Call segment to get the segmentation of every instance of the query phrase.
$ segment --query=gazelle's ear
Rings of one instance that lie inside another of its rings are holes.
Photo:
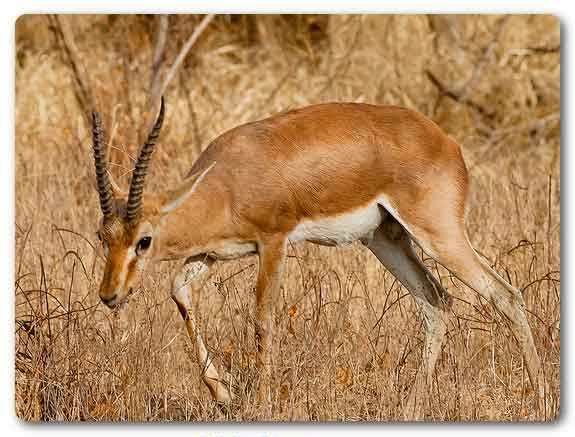
[[[178,187],[165,193],[165,199],[163,204],[160,208],[160,214],[166,214],[172,211],[182,204],[196,189],[208,172],[214,167],[215,163],[214,161],[209,167],[202,171],[194,174],[189,177]]]

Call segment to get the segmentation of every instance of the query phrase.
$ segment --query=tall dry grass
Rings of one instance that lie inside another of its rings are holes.
[[[126,310],[114,314],[98,302],[97,289],[103,263],[94,250],[96,224],[100,214],[93,179],[90,132],[84,118],[74,74],[46,16],[23,16],[16,24],[16,352],[16,415],[28,420],[401,420],[402,407],[419,366],[423,337],[421,315],[404,288],[365,250],[357,245],[332,249],[305,244],[291,247],[275,317],[274,407],[271,416],[264,415],[254,404],[253,288],[257,267],[253,258],[217,264],[199,302],[202,333],[221,365],[230,369],[241,397],[233,408],[224,412],[213,404],[200,379],[180,317],[169,297],[170,277],[178,263],[156,264]],[[473,185],[467,225],[471,241],[498,271],[523,292],[536,344],[545,367],[549,420],[557,417],[560,405],[560,148],[559,115],[560,107],[559,22],[551,16],[217,16],[197,43],[167,90],[168,118],[152,164],[149,189],[162,189],[181,179],[207,142],[226,129],[289,108],[325,101],[360,101],[403,105],[417,109],[438,122],[463,148]],[[438,366],[428,416],[429,420],[534,420],[534,400],[520,352],[504,322],[490,307],[431,261],[426,261],[456,299]],[[156,21],[151,16],[64,16],[89,79],[90,89],[111,135],[113,174],[126,187],[146,105]],[[165,59],[169,66],[201,17],[174,15],[171,19]]]

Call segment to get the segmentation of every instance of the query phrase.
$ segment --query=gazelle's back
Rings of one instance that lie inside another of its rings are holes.
[[[245,219],[255,220],[263,214],[280,216],[274,226],[292,226],[302,220],[337,215],[358,209],[383,196],[407,220],[417,220],[417,214],[410,206],[428,203],[428,209],[433,213],[437,206],[463,217],[467,185],[467,174],[459,146],[445,135],[437,125],[417,112],[402,107],[349,103],[326,103],[286,112],[232,129],[212,142],[194,165],[193,172],[208,166],[212,161],[218,163],[206,178],[226,183],[232,191],[238,187],[246,194],[235,200],[234,211]],[[442,198],[439,205],[433,197],[439,194]]]

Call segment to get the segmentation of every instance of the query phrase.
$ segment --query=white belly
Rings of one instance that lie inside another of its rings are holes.
[[[252,254],[254,254],[257,252],[256,245],[252,243],[229,241],[225,241],[218,247],[214,250],[208,253],[211,258],[222,260],[229,260],[238,258]]]
[[[384,209],[379,206],[377,201],[366,207],[355,210],[351,212],[331,217],[327,217],[316,220],[306,220],[299,223],[289,235],[289,240],[295,242],[304,240],[313,242],[319,244],[333,246],[352,243],[357,240],[368,241],[372,239],[374,231],[381,223],[386,213]]]

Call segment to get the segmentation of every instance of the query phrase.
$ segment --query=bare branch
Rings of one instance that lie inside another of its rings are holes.
[[[160,79],[160,69],[164,56],[164,52],[167,40],[167,36],[169,20],[167,15],[158,15],[158,24],[155,39],[150,86],[150,105],[153,96],[157,95],[161,84]]]
[[[187,80],[180,76],[180,85],[184,92],[188,106],[192,126],[193,138],[193,142],[196,153],[198,157],[202,150],[202,144],[203,142],[201,132],[198,125],[198,118],[195,110],[193,101],[191,97],[191,92],[187,84]]]
[[[494,36],[487,46],[486,46],[480,59],[473,70],[469,78],[460,88],[457,92],[459,99],[463,102],[465,102],[469,93],[474,87],[481,74],[492,58],[494,48],[498,43],[504,28],[508,21],[509,21],[510,15],[505,15],[498,23],[496,31]]]
[[[444,84],[429,70],[424,70],[428,78],[437,89],[441,97],[446,96],[453,100],[466,105],[474,109],[482,115],[488,118],[492,118],[494,114],[485,109],[484,107],[469,98],[462,99],[459,93],[451,89]]]
[[[556,46],[538,46],[528,47],[525,49],[533,53],[540,53],[544,54],[551,53],[556,53],[560,52],[560,46],[558,45]]]
[[[208,14],[203,19],[186,42],[169,70],[168,71],[161,85],[156,91],[157,93],[151,96],[152,107],[156,106],[160,98],[164,93],[167,87],[175,75],[181,64],[190,50],[197,41],[205,29],[214,18],[214,14]]]
[[[91,113],[95,107],[95,100],[91,90],[89,76],[76,46],[72,32],[65,20],[62,20],[60,16],[53,14],[48,16],[50,29],[55,35],[57,42],[63,53],[66,61],[68,62],[72,71],[75,85],[75,95],[84,115],[84,120],[88,126],[91,124]]]

